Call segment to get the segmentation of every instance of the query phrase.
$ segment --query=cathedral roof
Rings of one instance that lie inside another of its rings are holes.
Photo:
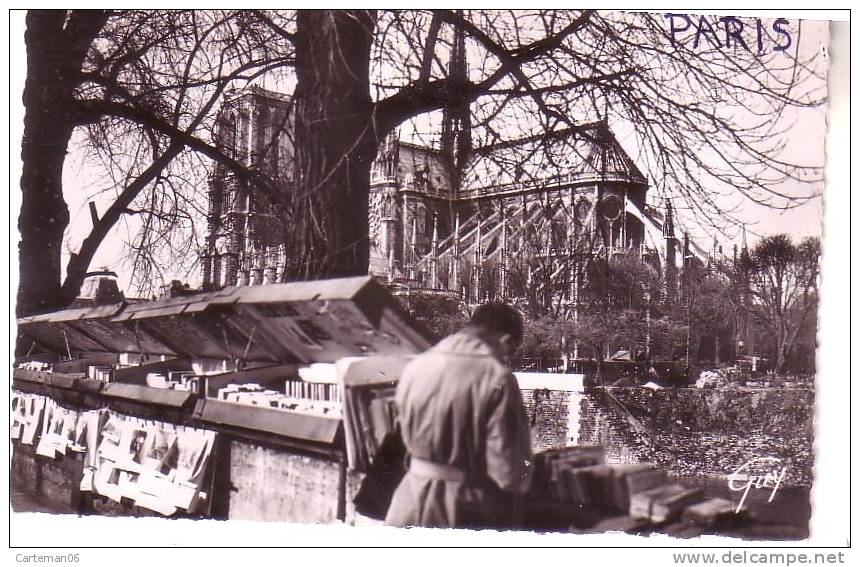
[[[462,193],[485,193],[514,188],[519,185],[549,185],[561,183],[587,183],[602,179],[647,185],[647,179],[620,145],[604,120],[545,133],[516,140],[500,142],[475,149],[471,161],[466,170]]]

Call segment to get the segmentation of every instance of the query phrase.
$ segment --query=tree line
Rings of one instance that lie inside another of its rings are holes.
[[[517,285],[516,271],[512,274],[511,299],[525,313],[527,330],[520,356],[529,364],[558,368],[564,357],[604,361],[625,350],[632,361],[673,361],[682,368],[701,364],[731,364],[741,356],[756,356],[770,360],[770,367],[778,373],[812,373],[816,346],[820,240],[810,236],[795,244],[786,233],[762,237],[752,249],[743,248],[733,258],[713,258],[710,263],[685,262],[674,283],[665,281],[665,272],[646,258],[629,253],[608,255],[587,262],[574,309],[568,290],[570,280],[538,290],[538,285]],[[468,308],[457,299],[420,296],[410,296],[407,306],[416,318],[438,338],[462,328],[468,320]],[[532,269],[541,260],[531,259]],[[486,274],[497,273],[489,265]],[[666,288],[674,284],[675,294]]]

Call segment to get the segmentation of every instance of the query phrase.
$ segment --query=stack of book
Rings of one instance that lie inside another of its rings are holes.
[[[184,371],[172,371],[168,373],[168,378],[167,382],[170,388],[181,391],[189,391],[195,393],[199,393],[199,382],[197,377],[194,372]]]
[[[631,496],[629,514],[635,518],[646,518],[655,523],[661,523],[679,518],[686,508],[703,500],[703,491],[699,489],[690,489],[677,484],[666,484]]]
[[[217,399],[226,401],[239,402],[240,398],[239,394],[248,393],[260,392],[264,391],[261,385],[254,383],[247,383],[245,384],[229,384],[219,389]]]
[[[185,371],[169,371],[166,376],[161,373],[148,373],[146,376],[146,385],[150,387],[197,393],[201,392],[200,385],[200,377],[193,372]]]
[[[590,505],[600,508],[611,508],[613,499],[612,466],[604,464],[592,465],[565,469],[562,473],[557,489],[557,494],[563,500],[570,501],[580,504]]]
[[[536,454],[533,490],[534,496],[599,509],[626,512],[633,526],[639,523],[663,523],[680,520],[683,525],[699,534],[718,525],[722,526],[735,521],[738,517],[731,502],[720,498],[705,499],[703,489],[685,487],[669,481],[665,472],[648,463],[626,464],[605,464],[602,446],[575,446],[549,450]]]
[[[535,491],[542,495],[547,495],[557,500],[577,500],[569,494],[567,485],[569,481],[566,477],[569,471],[582,467],[604,464],[604,454],[603,447],[598,445],[582,445],[547,450],[535,455]]]
[[[343,413],[346,424],[348,460],[353,467],[366,472],[387,434],[395,431],[397,411],[394,401],[395,385],[390,383],[362,384],[346,387],[344,393]]]
[[[118,359],[117,366],[121,368],[145,365],[153,359],[160,358],[153,355],[138,353],[127,353],[120,353]]]
[[[107,383],[111,382],[111,379],[113,368],[109,366],[87,366],[87,375],[88,379],[101,381],[102,382]]]
[[[339,402],[315,400],[305,400],[281,396],[278,399],[277,408],[305,414],[320,415],[329,417],[342,418],[342,406]]]
[[[614,508],[625,511],[629,510],[632,496],[639,493],[667,484],[667,477],[665,472],[656,468],[652,465],[647,463],[621,464],[612,466],[612,476],[611,503]]]
[[[273,390],[266,389],[255,383],[231,384],[219,389],[217,399],[228,402],[266,407],[313,415],[341,418],[342,413],[342,406],[339,402],[295,397]]]
[[[631,496],[635,494],[667,483],[666,474],[650,464],[605,464],[602,446],[574,446],[546,451],[535,455],[535,490],[541,495],[550,497],[555,500],[593,506],[606,509],[629,510]]]
[[[339,402],[342,401],[339,384],[333,383],[322,383],[308,382],[300,380],[287,380],[285,384],[285,391],[287,395],[292,398]]]
[[[50,363],[38,361],[29,361],[18,364],[17,368],[33,371],[48,372],[52,372],[52,367]]]

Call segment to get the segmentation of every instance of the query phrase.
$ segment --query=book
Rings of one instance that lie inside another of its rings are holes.
[[[167,379],[163,374],[157,373],[147,373],[145,381],[146,386],[165,389],[169,387]]]
[[[570,498],[578,497],[573,502],[592,505],[602,508],[612,508],[612,488],[613,478],[611,465],[598,464],[569,469],[568,476],[570,480],[567,484]]]
[[[664,499],[657,501],[652,507],[651,520],[657,522],[666,521],[680,517],[685,508],[690,505],[701,501],[704,496],[703,489],[684,489],[684,491]]]
[[[23,433],[24,425],[27,420],[27,398],[23,395],[12,391],[11,408],[10,439],[19,439]]]
[[[42,456],[49,458],[55,458],[57,453],[58,444],[64,421],[64,410],[51,401],[46,407],[45,417],[42,423],[42,432],[36,447],[36,454]]]
[[[549,480],[550,488],[549,493],[555,498],[562,500],[573,500],[579,502],[568,490],[571,482],[581,482],[578,480],[571,480],[576,477],[571,476],[571,471],[600,464],[595,458],[585,455],[566,457],[551,461],[550,466]],[[574,494],[578,494],[582,491],[578,490]]]
[[[159,428],[151,428],[147,430],[147,435],[143,447],[141,458],[141,462],[147,470],[159,473],[165,474],[175,467],[178,451],[176,445],[176,432]]]
[[[592,504],[592,499],[584,481],[583,475],[577,473],[577,469],[572,468],[562,471],[562,475],[555,492],[561,501],[570,501],[579,504]]]
[[[118,484],[119,480],[120,470],[114,467],[115,463],[109,459],[99,458],[92,480],[92,487],[97,494],[104,496],[118,502],[121,500],[122,494]]]
[[[626,511],[630,509],[630,500],[633,495],[667,484],[667,478],[665,472],[648,463],[640,463],[638,464],[626,464],[612,465],[613,478],[610,501],[613,507],[619,510]]]
[[[163,515],[168,516],[176,512],[177,506],[174,504],[172,495],[173,483],[164,476],[154,471],[143,471],[139,477],[138,486],[139,489],[135,499],[135,505],[153,510]]]
[[[87,367],[87,379],[97,380],[102,382],[109,383],[111,379],[113,368],[109,366],[101,366],[93,365]]]
[[[702,502],[686,507],[682,515],[682,521],[687,523],[705,526],[709,527],[733,518],[735,515],[735,507],[733,503],[728,500],[721,498],[710,498]]]
[[[689,489],[677,484],[668,484],[639,493],[632,496],[630,500],[630,515],[639,518],[648,518],[654,522],[663,522],[678,518],[686,507],[702,500],[704,492],[700,489]]]
[[[119,447],[124,427],[124,423],[121,418],[114,415],[108,414],[109,416],[107,420],[103,425],[101,429],[101,442],[99,443],[97,452],[98,456],[116,462],[120,457]]]
[[[82,477],[79,489],[82,492],[93,492],[93,484],[94,468],[85,467],[82,472]]]
[[[537,494],[548,495],[556,499],[567,500],[566,489],[564,485],[568,480],[564,478],[565,472],[569,469],[600,464],[604,464],[604,456],[603,447],[598,445],[583,445],[558,448],[546,450],[536,454],[534,460],[535,466],[534,489]]]
[[[148,354],[131,353],[125,352],[127,353],[119,353],[118,364],[122,366],[139,366],[148,362],[150,358]]]

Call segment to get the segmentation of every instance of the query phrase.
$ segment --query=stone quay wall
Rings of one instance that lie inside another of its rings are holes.
[[[710,390],[687,388],[667,388],[655,390],[640,387],[565,391],[538,388],[521,390],[531,426],[535,450],[578,444],[599,444],[604,446],[607,462],[652,462],[674,475],[722,477],[730,474],[746,463],[764,457],[779,458],[779,467],[787,467],[783,486],[811,486],[813,477],[814,392],[808,389],[756,389]]]

